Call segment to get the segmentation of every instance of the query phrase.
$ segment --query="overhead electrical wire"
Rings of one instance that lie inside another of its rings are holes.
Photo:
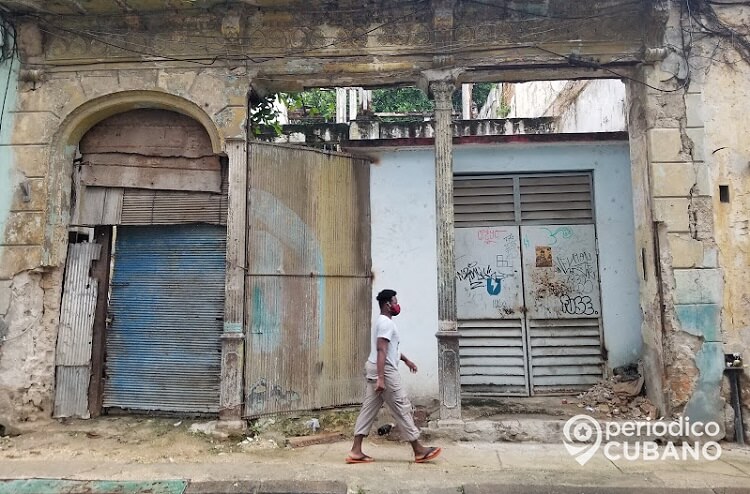
[[[235,62],[249,62],[258,65],[272,61],[322,50],[369,36],[373,33],[409,18],[424,13],[431,4],[425,0],[410,3],[419,7],[402,16],[387,21],[360,33],[356,33],[318,46],[303,48],[276,55],[264,55],[253,58],[242,52],[231,53],[233,49],[242,48],[242,43],[231,44],[224,38],[217,36],[222,42],[213,43],[209,41],[200,42],[186,41],[187,44],[209,51],[215,46],[227,48],[227,54],[201,57],[178,57],[165,55],[154,52],[150,46],[126,40],[112,41],[101,37],[123,37],[126,33],[115,33],[100,31],[74,30],[50,23],[44,16],[32,15],[41,21],[45,27],[43,31],[50,35],[70,39],[59,33],[64,33],[71,36],[83,36],[93,41],[127,52],[156,59],[155,61],[166,61],[192,63],[203,66],[213,66],[220,60]],[[581,66],[605,71],[619,78],[642,84],[657,91],[672,92],[680,90],[683,86],[672,89],[659,88],[627,75],[615,71],[608,66],[618,61],[600,62],[555,52],[538,43],[496,46],[491,41],[474,43],[456,42],[440,47],[449,54],[454,54],[471,48],[498,51],[510,51],[516,49],[537,49],[565,60],[571,66]],[[585,20],[610,16],[623,12],[643,3],[639,0],[614,4],[595,14],[583,16],[567,16],[544,14],[497,4],[482,0],[467,0],[468,2],[489,7],[493,7],[537,18],[564,20]],[[208,40],[212,37],[202,36],[203,39]],[[90,64],[98,64],[103,62],[97,61]],[[116,59],[109,62],[117,63]],[[246,37],[239,40],[251,39]]]

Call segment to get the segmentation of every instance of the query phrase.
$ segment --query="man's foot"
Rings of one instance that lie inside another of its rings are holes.
[[[415,463],[422,463],[430,461],[434,459],[441,454],[442,450],[440,447],[427,447],[423,455],[417,456],[415,454]]]
[[[359,455],[352,454],[350,453],[345,460],[347,464],[369,463],[374,462],[373,458],[363,454]]]

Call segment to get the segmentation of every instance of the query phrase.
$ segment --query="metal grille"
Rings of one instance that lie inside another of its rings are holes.
[[[222,320],[224,311],[226,228],[210,225],[183,225],[156,227],[120,227],[117,231],[113,282],[109,313],[112,321],[106,335],[106,347],[104,407],[117,407],[130,409],[190,412],[218,412],[219,394]]]
[[[561,393],[579,391],[590,387],[602,378],[603,362],[601,353],[600,318],[593,319],[576,319],[528,320],[529,333],[530,361],[534,394]]]
[[[459,177],[454,178],[454,211],[456,227],[486,226],[501,224],[515,224],[515,204],[514,179],[510,178],[489,175],[491,176]]]
[[[525,345],[522,319],[507,319],[505,320],[463,320],[458,323],[460,337],[459,346],[461,385],[462,392],[475,396],[488,395],[528,395]]]
[[[454,177],[454,220],[456,228],[520,224],[584,224],[593,222],[593,200],[591,175],[587,173],[579,174],[507,175],[486,174],[480,175],[458,175]]]

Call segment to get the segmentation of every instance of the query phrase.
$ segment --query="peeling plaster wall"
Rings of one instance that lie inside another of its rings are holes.
[[[692,106],[688,114],[688,119],[691,124],[703,126],[702,136],[696,131],[693,143],[708,163],[713,198],[712,202],[714,225],[719,262],[724,268],[724,283],[723,292],[715,296],[723,298],[723,305],[699,316],[707,321],[703,324],[699,317],[693,318],[718,341],[723,341],[717,323],[720,319],[719,311],[723,309],[721,316],[724,347],[727,352],[741,352],[746,362],[750,362],[750,255],[750,122],[747,117],[748,102],[747,96],[750,92],[750,64],[742,62],[731,65],[713,63],[707,71],[703,70],[704,80],[701,93],[689,95]],[[743,376],[746,430],[750,431],[750,371],[746,370]],[[718,190],[720,185],[729,187],[729,203],[720,203]]]
[[[5,117],[1,136],[5,144],[0,150],[7,158],[0,161],[0,166],[14,165],[14,170],[0,169],[0,173],[16,180],[0,180],[0,218],[6,218],[0,267],[0,317],[9,339],[0,346],[0,422],[21,425],[25,422],[51,417],[54,392],[54,360],[70,211],[72,159],[78,141],[85,131],[104,118],[129,109],[148,107],[170,109],[199,118],[212,136],[213,150],[220,152],[226,138],[245,138],[246,98],[250,80],[246,72],[220,68],[171,69],[135,68],[131,66],[120,70],[52,71],[32,90],[27,83],[18,83],[18,96],[12,121]],[[17,184],[25,178],[29,183],[30,201],[24,201]]]

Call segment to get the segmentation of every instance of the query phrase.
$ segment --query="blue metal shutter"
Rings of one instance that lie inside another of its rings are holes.
[[[104,406],[132,409],[190,412],[218,412],[221,347],[220,339],[223,323],[225,279],[226,227],[194,223],[193,225],[121,227],[117,229],[114,269],[109,314],[111,321],[106,338],[106,348]]]

